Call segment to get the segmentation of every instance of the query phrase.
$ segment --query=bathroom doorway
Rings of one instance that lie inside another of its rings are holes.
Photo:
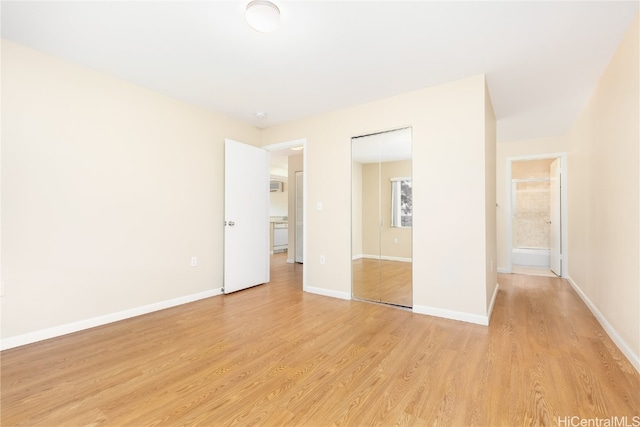
[[[566,155],[555,155],[520,158],[510,158],[508,164],[509,193],[508,240],[507,244],[510,264],[510,273],[541,275],[554,277],[566,275]]]

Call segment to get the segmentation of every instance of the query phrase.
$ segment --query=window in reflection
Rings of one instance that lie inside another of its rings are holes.
[[[410,178],[391,178],[392,190],[392,199],[391,204],[392,208],[391,215],[391,227],[412,227],[412,183]]]

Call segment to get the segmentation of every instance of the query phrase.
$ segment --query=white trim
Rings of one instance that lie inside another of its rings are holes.
[[[384,256],[380,256],[380,259],[385,260],[391,261],[408,262],[412,262],[412,258],[398,257]]]
[[[286,261],[286,263],[291,264],[295,263],[294,262],[294,259],[292,259],[288,258]]]
[[[618,333],[613,326],[609,323],[605,317],[591,301],[578,285],[574,282],[572,278],[567,275],[566,278],[569,283],[578,294],[608,335],[616,345],[627,358],[637,371],[640,373],[640,355],[635,354],[631,347],[629,347],[622,337]]]
[[[414,313],[428,315],[453,320],[463,321],[465,322],[488,326],[489,322],[489,317],[486,315],[480,315],[443,309],[427,306],[414,305],[412,310]]]
[[[211,290],[163,301],[108,314],[78,321],[62,325],[7,338],[1,340],[0,349],[4,350],[40,341],[84,330],[103,325],[134,317],[153,312],[222,294],[222,287]]]
[[[352,255],[352,260],[363,259],[361,258],[368,259],[378,259],[391,261],[408,262],[412,262],[412,258],[400,257],[387,256],[383,255],[361,254],[358,254],[353,256]]]
[[[499,288],[499,284],[497,282],[487,311],[487,322],[489,325],[491,318],[492,314],[496,298],[497,298]]]
[[[351,294],[346,292],[330,290],[323,288],[313,287],[307,286],[303,286],[303,291],[315,294],[346,300],[351,300]]]
[[[510,271],[506,268],[497,268],[497,273],[502,274],[510,274]]]

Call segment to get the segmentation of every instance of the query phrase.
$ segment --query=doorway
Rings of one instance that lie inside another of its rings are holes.
[[[278,255],[278,262],[285,258],[287,264],[303,264],[306,251],[306,207],[302,201],[306,192],[306,176],[303,172],[306,166],[306,138],[287,142],[273,144],[262,147],[270,152],[270,173],[272,181],[277,182],[270,193],[271,204],[270,211],[270,224],[272,239],[279,235],[278,245],[272,249],[272,257]],[[302,282],[304,286],[306,276],[303,268]],[[286,234],[286,238],[282,237]]]
[[[566,277],[567,265],[567,218],[566,153],[511,158],[507,159],[507,189],[508,193],[507,238],[508,272],[513,273],[559,277]]]

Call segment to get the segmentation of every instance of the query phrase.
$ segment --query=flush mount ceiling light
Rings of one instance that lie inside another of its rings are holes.
[[[280,11],[278,7],[270,1],[264,0],[254,0],[247,4],[245,14],[245,18],[247,22],[251,27],[260,32],[271,32],[276,30],[279,24],[280,18]]]

